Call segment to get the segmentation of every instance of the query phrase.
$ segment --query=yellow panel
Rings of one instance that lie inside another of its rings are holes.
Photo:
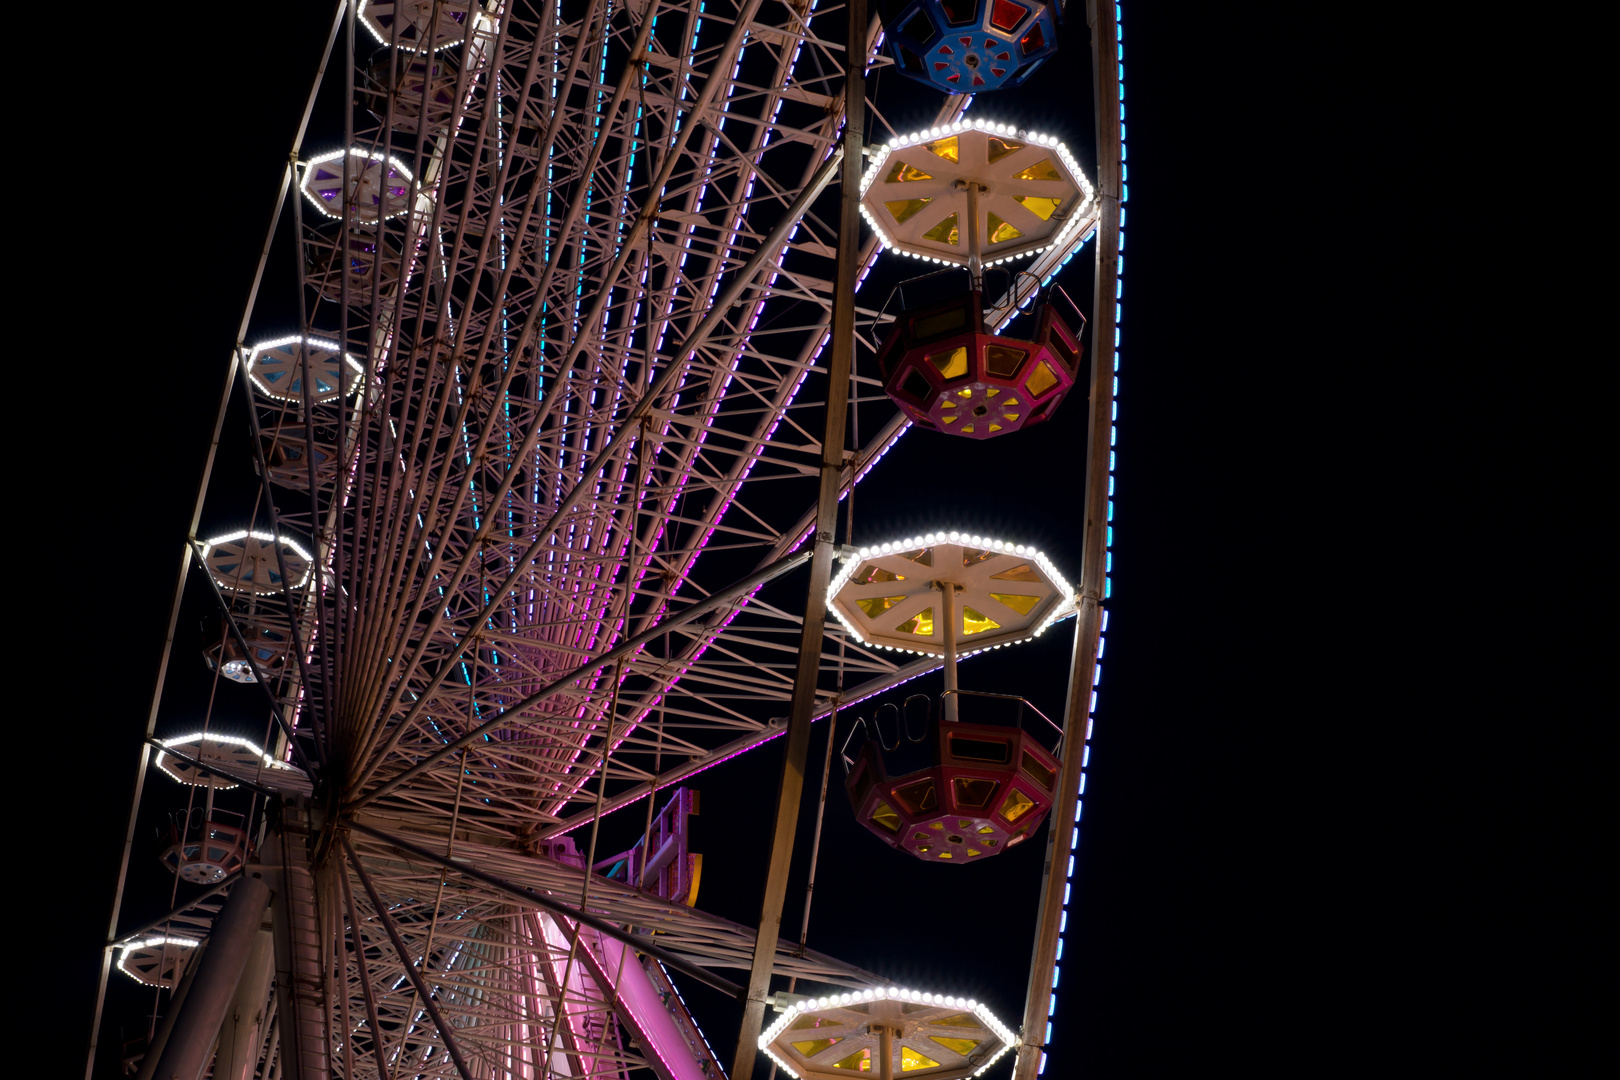
[[[856,604],[870,617],[874,617],[886,611],[906,599],[903,595],[883,597],[861,598],[856,600]]]
[[[1001,624],[986,616],[971,607],[963,605],[963,632],[964,636],[995,629],[1001,628]]]
[[[919,340],[931,340],[952,332],[958,332],[967,329],[968,324],[966,308],[967,302],[965,300],[932,315],[920,316],[913,322],[913,336]]]
[[[973,1028],[982,1030],[983,1024],[970,1014],[964,1013],[929,1022],[935,1025]]]
[[[1039,582],[1043,580],[1037,572],[1033,570],[1029,564],[1021,564],[1010,569],[990,576],[995,580],[1005,580]]]
[[[822,1026],[831,1026],[833,1021],[814,1015],[806,1014],[790,1026],[789,1030],[813,1029]]]
[[[935,811],[939,806],[933,778],[931,776],[896,787],[893,791],[896,798],[915,813]],[[922,839],[929,838],[924,834],[919,834]]]
[[[1026,358],[1026,353],[1018,349],[991,345],[986,347],[986,369],[989,374],[1005,378],[1011,378],[1017,375]]]
[[[844,1059],[833,1064],[832,1068],[856,1071],[871,1071],[872,1066],[870,1049],[862,1049]]]
[[[966,854],[971,857],[972,856],[977,856],[982,853],[978,850],[971,848],[966,849]]]
[[[884,205],[898,224],[906,221],[933,201],[933,198],[916,198],[907,200],[885,201]]]
[[[1041,597],[1019,594],[990,593],[992,598],[1023,615],[1029,615],[1039,601]]]
[[[965,567],[974,565],[994,557],[997,553],[993,551],[982,549],[974,549],[964,548],[962,562]]]
[[[924,841],[932,839],[927,833],[921,832],[915,832],[911,838],[915,841]]]
[[[1059,198],[1054,198],[1035,196],[1017,196],[1015,200],[1044,221],[1049,220],[1063,201]]]
[[[928,1036],[932,1041],[965,1057],[969,1055],[978,1044],[977,1040],[936,1036]]]
[[[945,859],[949,859],[953,858],[952,852],[946,851],[942,851],[938,856],[938,858]]]
[[[896,628],[898,632],[931,638],[934,632],[934,620],[933,609],[930,607],[903,623]]]
[[[880,801],[874,811],[872,816],[873,822],[891,832],[897,832],[901,824],[901,820],[897,812],[885,802]]]
[[[1017,413],[1003,413],[1002,415],[1005,420],[1015,423],[1019,421],[1021,414]]]
[[[972,424],[968,424],[963,426],[961,430],[965,433],[971,433],[975,431],[975,426]]]
[[[1022,236],[1022,231],[1004,221],[991,211],[987,215],[987,230],[989,237],[989,243],[993,244],[1006,242]]]
[[[1039,397],[1057,384],[1059,380],[1045,361],[1038,361],[1032,374],[1025,386],[1033,397]]]
[[[942,409],[954,409],[958,407],[955,402],[948,399],[940,401],[940,405]]]
[[[953,135],[924,144],[925,149],[951,162],[959,162],[959,142],[958,137]]]
[[[691,869],[690,884],[685,902],[686,906],[695,907],[701,883],[703,859],[702,853],[690,853]]]
[[[987,399],[992,399],[998,396],[1001,392],[999,388],[994,387],[990,387],[985,389],[985,395]]]
[[[946,415],[942,416],[942,422],[949,424],[960,419],[960,414],[953,414],[951,415]]]
[[[972,826],[973,824],[972,820],[959,818],[957,822],[957,827],[961,829],[966,829]]]
[[[1011,788],[1000,809],[1001,814],[1009,823],[1014,822],[1035,806],[1034,802],[1015,788]]]
[[[960,346],[954,349],[944,350],[928,355],[927,359],[940,373],[943,378],[949,380],[964,376],[968,373],[967,348]]]
[[[929,827],[936,830],[943,831],[944,827],[943,822],[931,822]]]
[[[845,1040],[841,1038],[830,1038],[800,1042],[795,1042],[791,1044],[798,1052],[806,1057],[812,1057]],[[966,1040],[951,1040],[959,1043]]]
[[[895,553],[900,557],[924,566],[932,567],[932,555],[933,549],[931,548],[917,549],[907,552]]]
[[[1017,406],[1021,403],[1016,398],[1010,397],[1003,403],[1003,407],[1012,407]]]
[[[993,826],[987,825],[980,825],[976,831],[981,834],[989,834],[994,832]]]
[[[959,240],[958,223],[958,217],[957,213],[953,213],[922,235],[924,239],[956,246]]]
[[[1021,769],[1050,793],[1055,785],[1056,773],[1027,750],[1023,750],[1021,760]]]
[[[913,167],[902,161],[896,160],[895,164],[886,177],[885,182],[894,183],[933,179],[931,175]]]
[[[902,1044],[901,1053],[901,1065],[902,1071],[909,1071],[922,1068],[938,1067],[940,1063],[920,1053],[909,1046]]]
[[[1003,430],[1003,425],[993,422],[989,422],[987,430],[991,432],[995,432]]]
[[[1016,141],[995,136],[991,136],[988,140],[987,147],[987,159],[989,163],[993,163],[1019,150],[1024,148],[1025,144]]]
[[[1062,180],[1063,178],[1056,168],[1051,159],[1047,158],[1038,163],[1027,168],[1014,176],[1015,179],[1028,180]]]
[[[956,805],[975,808],[987,806],[995,793],[998,782],[989,779],[965,777],[955,777],[953,781]]]
[[[866,564],[850,579],[857,584],[865,584],[880,583],[905,580],[905,576],[879,567],[873,564]]]
[[[963,389],[956,391],[956,396],[966,399],[972,397],[973,393],[972,388],[963,388]]]

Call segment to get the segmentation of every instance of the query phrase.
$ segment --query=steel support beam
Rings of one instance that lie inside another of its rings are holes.
[[[152,1075],[168,1080],[200,1080],[210,1065],[222,1025],[244,971],[258,944],[260,927],[272,893],[267,883],[260,877],[246,876],[237,884],[214,923],[209,938],[209,946]]]
[[[188,963],[185,971],[171,995],[165,1014],[157,1026],[147,1046],[135,1080],[153,1080],[154,1071],[173,1030],[176,1018],[182,1011],[192,983],[206,953],[208,944],[205,939],[195,950]]]
[[[811,557],[811,553],[801,553],[780,560],[676,614],[583,664],[518,702],[497,716],[451,741],[401,774],[354,800],[344,808],[350,811],[358,809],[396,789],[491,731],[510,723],[509,718],[552,696],[573,682],[636,651],[670,629],[683,625],[718,609],[762,584],[796,568]]]
[[[604,801],[602,813],[603,817],[648,796],[652,789],[663,790],[736,755],[755,748],[781,735],[785,728],[773,725],[737,738],[658,775],[656,781],[639,783],[623,792]],[[814,710],[812,719],[817,720],[890,688],[937,669],[940,665],[940,658],[925,656],[900,667],[893,672],[865,682],[844,693],[839,704],[830,700]],[[589,823],[595,814],[594,810],[587,810],[537,831],[536,838],[547,839],[564,834]]]
[[[1099,216],[1096,241],[1093,313],[1091,321],[1091,379],[1086,450],[1086,482],[1080,597],[1065,715],[1061,779],[1049,824],[1039,912],[1014,1080],[1035,1080],[1043,1064],[1066,891],[1068,887],[1067,858],[1077,809],[1085,749],[1090,733],[1090,703],[1102,622],[1106,574],[1108,485],[1113,398],[1113,369],[1120,202],[1120,91],[1114,58],[1118,39],[1113,0],[1087,0],[1087,14],[1091,30],[1098,171],[1096,182]]]
[[[825,427],[821,446],[820,479],[810,578],[775,810],[772,844],[742,1020],[730,1080],[750,1080],[759,1051],[757,1041],[763,1024],[799,814],[825,632],[826,592],[831,576],[847,420],[849,387],[855,344],[855,296],[861,255],[859,204],[865,118],[865,67],[868,24],[867,0],[848,0],[846,11],[845,106],[837,262],[831,323]]]
[[[440,1036],[445,1049],[463,1080],[473,1080],[473,1075],[454,1036],[453,1029],[441,1013],[431,991],[417,967],[385,905],[378,894],[346,835],[340,833],[339,838],[359,880],[371,901],[378,920],[384,928],[407,976]],[[425,971],[428,958],[424,955],[421,965]]]
[[[182,913],[225,890],[235,883],[242,875],[242,871],[238,870],[211,888],[177,907],[167,914],[142,924],[120,936],[117,940],[109,942],[109,947],[120,945],[172,921]]]
[[[514,883],[357,821],[345,820],[343,824],[400,850],[436,864],[454,873],[481,882],[521,901],[631,946],[636,951],[653,957],[668,966],[732,997],[742,998],[743,988],[674,953],[651,944],[648,937],[635,934],[528,887]]]
[[[275,967],[274,944],[269,926],[261,922],[250,959],[238,984],[234,998],[225,1015],[219,1038],[212,1080],[254,1080],[254,1075],[270,1018],[273,999],[270,992]]]

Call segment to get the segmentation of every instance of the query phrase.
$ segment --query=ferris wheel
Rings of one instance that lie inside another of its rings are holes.
[[[124,1055],[128,1075],[197,1078],[615,1078],[1040,1076],[1046,1065],[1106,614],[1125,169],[1120,7],[1108,0],[1065,13],[1059,0],[395,0],[348,0],[308,34],[327,43],[277,199],[253,295],[282,316],[245,311],[214,430],[245,400],[251,461],[207,463],[169,620],[206,606],[202,663],[169,656],[146,731],[97,1002],[97,1030],[111,978],[151,990],[150,1022]],[[901,985],[861,966],[857,951],[780,928],[814,731],[827,730],[822,805],[838,748],[849,807],[875,851],[972,875],[1023,843],[1046,848],[1024,1001],[981,1001],[957,987]],[[851,497],[899,440],[940,440],[1014,458],[1023,431],[1061,419],[1073,433],[1084,534],[1064,553],[962,526],[970,501],[907,534],[868,535]],[[759,918],[743,923],[704,911],[694,776],[780,740],[784,746]],[[998,118],[994,101],[1053,60],[1065,17],[1091,27],[1095,145],[1064,116],[1045,124]],[[1063,710],[960,686],[973,656],[1057,633],[1073,635],[1069,697]],[[130,926],[133,861],[165,872],[165,914]],[[729,1000],[742,1025],[735,1047],[704,1037],[716,1020],[681,992],[699,984]],[[205,708],[173,727],[161,698],[179,680],[208,685]],[[635,819],[637,841],[622,851],[602,839],[612,818]],[[901,688],[939,670],[945,691],[933,699]],[[909,756],[874,709],[885,709],[919,748]],[[297,281],[265,276],[284,244]],[[87,1078],[119,1048],[92,1040]],[[154,847],[136,832],[154,812],[165,820]]]

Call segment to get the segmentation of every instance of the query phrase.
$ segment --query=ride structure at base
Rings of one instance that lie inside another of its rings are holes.
[[[876,355],[886,393],[916,425],[980,440],[1016,431],[1050,418],[1080,375],[1084,318],[1072,301],[1065,316],[1051,301],[1055,290],[1029,296],[1034,328],[1029,338],[997,334],[985,325],[984,269],[1070,242],[1089,217],[1095,194],[1072,155],[1055,137],[1021,131],[994,121],[972,120],[915,133],[879,148],[863,179],[861,211],[884,245],[921,260],[968,269],[966,288],[897,315]]]
[[[879,6],[886,47],[899,70],[910,78],[949,93],[978,93],[1017,87],[1058,50],[1057,34],[1063,14],[1058,0],[889,0]]]

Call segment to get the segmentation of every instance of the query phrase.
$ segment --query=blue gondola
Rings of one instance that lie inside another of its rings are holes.
[[[1036,68],[1057,52],[1057,34],[1063,12],[1059,0],[884,0],[879,9],[885,32],[885,44],[900,71],[910,77],[949,93],[977,93],[1015,87],[1023,83]]]

